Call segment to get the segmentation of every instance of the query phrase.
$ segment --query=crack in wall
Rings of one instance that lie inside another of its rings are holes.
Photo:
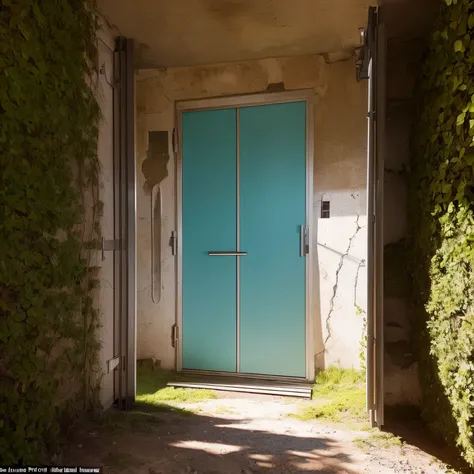
[[[366,312],[360,308],[358,304],[357,303],[357,291],[359,275],[360,269],[364,266],[366,262],[365,259],[362,259],[359,263],[356,270],[356,275],[354,283],[354,307],[359,308],[364,312]]]
[[[335,308],[335,302],[338,290],[339,282],[339,275],[343,268],[346,257],[348,257],[350,251],[352,247],[353,242],[359,232],[363,227],[359,225],[360,214],[358,214],[355,222],[356,226],[356,229],[354,233],[350,238],[345,253],[341,255],[340,260],[338,266],[336,270],[335,283],[333,287],[333,293],[330,300],[330,308],[327,316],[325,321],[327,334],[323,345],[323,349],[318,355],[326,351],[326,345],[332,335],[330,322]],[[362,261],[359,264],[358,272],[360,268]],[[357,274],[357,280],[358,278],[358,273]]]

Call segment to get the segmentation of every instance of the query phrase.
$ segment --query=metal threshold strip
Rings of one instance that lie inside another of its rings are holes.
[[[169,382],[167,385],[171,387],[180,388],[209,389],[219,391],[238,392],[302,398],[311,399],[312,393],[312,385],[308,382],[287,382],[256,379],[237,377],[209,376],[198,377],[194,376],[190,377],[184,377],[180,376],[174,381]]]

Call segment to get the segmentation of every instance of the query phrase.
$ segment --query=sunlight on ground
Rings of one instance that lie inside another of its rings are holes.
[[[400,472],[432,472],[428,470],[411,470],[413,466],[425,466],[430,463],[436,473],[454,473],[458,471],[441,469],[441,463],[435,459],[423,457],[411,446],[392,434],[370,428],[365,410],[365,377],[362,372],[332,367],[316,376],[312,400],[279,397],[239,394],[218,396],[215,391],[166,387],[171,376],[175,380],[179,375],[139,366],[137,372],[137,403],[132,412],[109,411],[100,415],[100,423],[87,427],[73,455],[82,460],[86,450],[96,454],[95,462],[109,467],[111,471],[138,474],[147,470],[152,474],[163,472],[182,472],[183,462],[187,463],[186,472],[226,472],[236,465],[240,472],[278,472],[280,462],[300,472],[352,472],[367,459],[376,466],[367,472],[388,472],[388,465]],[[232,413],[233,417],[218,417],[223,413]],[[204,410],[204,416],[196,416],[200,409]],[[221,463],[223,467],[216,471],[216,463]],[[97,449],[83,449],[86,444]],[[175,417],[173,413],[192,417]]]
[[[199,441],[190,440],[188,441],[182,441],[170,443],[169,446],[180,448],[196,450],[207,452],[211,454],[220,454],[220,455],[238,452],[244,448],[242,447],[233,445],[218,443]]]

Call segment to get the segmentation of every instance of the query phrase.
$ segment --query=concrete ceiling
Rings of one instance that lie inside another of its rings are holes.
[[[99,0],[99,7],[110,24],[116,27],[120,34],[136,39],[136,67],[143,68],[186,66],[272,57],[327,53],[350,53],[359,42],[358,28],[366,25],[368,6],[376,4],[375,0]]]

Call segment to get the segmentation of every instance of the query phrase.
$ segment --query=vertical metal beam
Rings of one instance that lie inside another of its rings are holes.
[[[113,90],[113,169],[114,177],[113,181],[114,199],[114,239],[119,242],[121,236],[120,227],[120,56],[118,42],[114,55],[114,83],[118,85]],[[121,350],[121,319],[120,290],[120,252],[113,251],[114,273],[114,280],[113,284],[114,292],[114,321],[113,325],[114,341],[114,358],[119,358],[119,367],[122,363]],[[114,372],[114,400],[118,403],[120,409],[121,391],[121,373],[117,368]]]
[[[126,148],[126,73],[125,75],[126,65],[125,38],[119,38],[118,43],[120,75],[120,87],[119,122],[120,129],[119,148],[119,216],[120,248],[119,252],[120,264],[119,294],[120,302],[120,355],[119,376],[119,397],[118,401],[119,409],[123,410],[127,409],[126,397],[127,375],[127,366],[126,351],[128,339],[127,334],[127,306],[128,302],[127,293],[127,263],[126,244],[127,232],[126,221],[127,217],[126,210],[126,168],[125,164]]]
[[[375,340],[374,292],[375,275],[374,266],[374,223],[375,219],[374,198],[375,178],[374,167],[374,96],[374,79],[373,75],[374,63],[372,58],[369,65],[368,104],[368,123],[367,138],[368,136],[367,151],[368,155],[367,162],[367,218],[368,222],[367,243],[367,375],[367,408],[370,418],[371,425],[374,426],[375,393],[374,394],[375,362],[374,352]]]
[[[375,100],[376,122],[376,179],[375,212],[376,216],[375,229],[375,242],[376,286],[375,290],[376,340],[376,381],[375,385],[376,399],[376,422],[379,427],[384,426],[384,186],[385,164],[385,131],[386,109],[386,48],[385,25],[377,22],[375,42],[377,66],[375,71],[377,88]],[[381,18],[378,13],[377,19]]]
[[[367,351],[367,407],[370,417],[371,426],[384,426],[384,339],[383,306],[384,301],[383,282],[383,260],[384,256],[383,227],[383,211],[384,157],[383,153],[384,139],[385,105],[385,37],[381,38],[379,34],[379,11],[374,7],[370,7],[367,34],[367,57],[369,61],[368,137],[368,159],[367,184],[368,194],[367,198],[368,226],[367,291],[367,334],[368,338]]]
[[[114,254],[114,264],[115,312],[114,323],[115,346],[114,350],[120,361],[114,378],[115,384],[115,397],[119,409],[126,410],[135,399],[136,387],[136,236],[135,224],[136,208],[135,183],[135,133],[133,41],[125,38],[118,38],[116,42],[116,71],[118,82],[114,99],[114,175],[115,239],[120,242],[120,247]]]
[[[125,140],[126,144],[125,153],[126,191],[126,225],[127,271],[127,341],[126,354],[127,366],[126,370],[127,374],[126,396],[127,402],[134,402],[136,393],[136,187],[135,164],[135,109],[134,64],[133,57],[134,47],[133,40],[126,38],[124,46],[126,59],[125,68],[125,76],[126,80],[125,89]]]
[[[236,252],[240,252],[240,109],[238,106],[236,109]],[[240,374],[240,296],[240,256],[236,256],[236,333],[236,372]]]
[[[175,265],[176,273],[176,278],[175,282],[176,286],[175,298],[176,316],[175,325],[179,328],[178,339],[175,343],[176,371],[182,371],[182,330],[183,326],[182,321],[182,148],[182,111],[176,111],[176,128],[178,148],[174,153],[175,165],[175,181],[176,197],[175,206],[177,237]]]

